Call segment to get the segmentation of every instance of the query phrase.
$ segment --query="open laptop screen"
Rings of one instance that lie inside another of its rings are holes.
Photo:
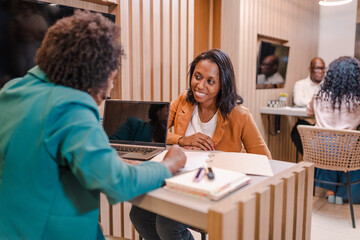
[[[168,122],[169,112],[169,102],[157,102],[135,101],[111,100],[106,100],[105,105],[104,112],[103,127],[108,136],[111,143],[151,146],[166,147],[166,142]]]

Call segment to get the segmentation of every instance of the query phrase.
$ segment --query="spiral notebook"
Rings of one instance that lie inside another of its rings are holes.
[[[166,184],[165,189],[182,193],[202,198],[206,198],[212,200],[217,200],[222,198],[227,195],[244,186],[250,182],[250,177],[243,173],[219,168],[212,168],[215,177],[212,181],[205,176],[200,182],[194,182],[193,180],[196,174],[197,174],[197,170],[177,175],[171,178],[165,180]]]

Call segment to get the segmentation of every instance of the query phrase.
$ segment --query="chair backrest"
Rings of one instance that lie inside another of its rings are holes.
[[[360,131],[348,130],[340,130],[323,128],[311,126],[298,125],[298,130],[300,134],[304,151],[303,158],[304,161],[314,163],[315,167],[321,168],[329,170],[348,171],[360,169]]]

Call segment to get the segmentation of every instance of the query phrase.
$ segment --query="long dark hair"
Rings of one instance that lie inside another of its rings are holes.
[[[119,42],[119,27],[98,13],[93,13],[77,10],[73,16],[64,18],[56,22],[48,31],[36,56],[36,61],[40,68],[44,71],[51,82],[84,91],[90,94],[95,95],[107,88],[108,82],[108,78],[112,72],[118,68],[120,64],[120,56],[123,53]]]
[[[326,74],[320,90],[316,97],[330,102],[333,109],[335,109],[338,103],[338,107],[341,108],[342,101],[344,100],[346,105],[347,109],[350,110],[351,104],[360,100],[360,63],[356,58],[345,56],[337,59],[330,63],[329,68]]]
[[[230,113],[236,105],[243,103],[243,98],[237,94],[236,89],[235,80],[235,76],[232,63],[228,55],[224,52],[217,49],[213,49],[202,53],[195,58],[190,65],[190,68],[188,73],[189,83],[191,87],[191,81],[196,65],[203,60],[208,60],[216,64],[217,64],[219,71],[220,85],[220,90],[217,96],[216,106],[220,111],[223,117],[227,118]],[[186,101],[193,104],[196,104],[196,101],[194,95],[190,86],[187,94]]]

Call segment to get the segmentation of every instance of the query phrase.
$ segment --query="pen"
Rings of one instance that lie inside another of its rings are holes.
[[[205,169],[206,168],[203,167],[199,168],[199,169],[193,180],[193,182],[200,182],[203,178],[205,174]]]
[[[211,167],[208,167],[207,170],[207,176],[209,180],[213,180],[215,177],[214,173]]]

